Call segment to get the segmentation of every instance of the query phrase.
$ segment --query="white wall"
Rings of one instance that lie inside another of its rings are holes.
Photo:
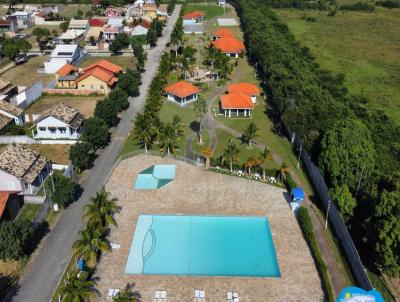
[[[0,191],[15,191],[19,192],[23,190],[21,185],[21,181],[12,175],[0,170]]]
[[[51,116],[49,116],[43,120],[38,123],[37,122],[36,128],[37,132],[34,138],[62,139],[76,139],[81,135],[72,129],[65,123]],[[56,127],[55,132],[51,132],[49,128],[50,127]],[[63,133],[57,128],[65,128],[65,132]],[[42,131],[41,128],[46,128]]]

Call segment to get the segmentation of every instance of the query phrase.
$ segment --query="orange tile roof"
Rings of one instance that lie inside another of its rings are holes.
[[[156,11],[157,9],[157,5],[154,3],[145,3],[144,5],[143,3],[142,10],[143,11]]]
[[[234,33],[230,30],[226,28],[221,28],[217,30],[216,30],[213,35],[214,36],[219,38],[226,37],[234,37]]]
[[[241,93],[246,94],[252,96],[256,96],[260,95],[260,90],[258,86],[250,83],[242,82],[237,82],[239,83],[229,84],[228,85],[228,89],[227,89],[229,93]]]
[[[185,14],[182,18],[182,19],[187,20],[197,19],[202,17],[206,17],[205,16],[204,12],[198,10]]]
[[[104,60],[100,60],[90,65],[83,68],[83,71],[84,73],[93,68],[97,67],[101,67],[115,74],[117,74],[123,71],[122,67],[119,66],[108,61],[103,59]]]
[[[0,192],[0,219],[2,215],[6,206],[10,194],[7,192]]]
[[[59,76],[63,76],[67,75],[73,71],[78,71],[79,69],[79,68],[73,65],[69,64],[66,64],[63,66],[58,70],[56,72]]]
[[[232,37],[223,37],[213,42],[215,47],[220,50],[224,53],[239,53],[245,49],[243,42]]]
[[[184,81],[180,81],[166,87],[164,90],[167,93],[172,94],[181,98],[183,98],[200,92],[200,89],[192,84],[188,82]]]
[[[117,79],[114,74],[108,70],[98,66],[96,67],[91,69],[83,73],[76,81],[76,83],[77,83],[85,79],[90,76],[92,76],[106,83],[107,85],[112,86],[117,80]]]
[[[254,107],[250,96],[245,94],[239,93],[230,93],[221,96],[221,108],[224,109],[253,109]]]

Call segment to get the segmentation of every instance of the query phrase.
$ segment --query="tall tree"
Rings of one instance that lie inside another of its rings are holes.
[[[76,197],[77,185],[70,179],[66,177],[61,173],[57,172],[59,173],[53,173],[54,187],[54,191],[51,198],[53,202],[58,204],[63,208],[67,207],[70,204],[74,201]]]
[[[373,144],[371,140],[370,133],[366,126],[360,120],[348,119],[349,120],[340,121],[334,124],[332,128],[326,132],[321,142],[321,152],[319,160],[319,165],[324,175],[332,186],[336,186],[347,185],[352,192],[356,192],[363,179],[366,179],[372,172],[375,162],[375,153]]]
[[[148,153],[148,149],[151,148],[154,141],[154,132],[153,132],[151,123],[149,122],[149,118],[142,112],[141,112],[136,115],[134,122],[134,129],[133,127],[134,134],[134,138],[138,140],[143,146],[146,154]]]
[[[73,271],[69,276],[66,282],[61,285],[59,290],[59,294],[62,302],[84,302],[96,297],[97,295],[97,291],[95,288],[95,281],[90,280],[87,272],[81,272]]]
[[[198,118],[199,126],[198,130],[199,129],[198,133],[199,137],[199,143],[201,144],[203,143],[202,139],[201,128],[201,124],[202,120],[206,114],[208,109],[206,100],[200,96],[196,102],[195,102],[193,107],[197,120]]]
[[[266,162],[268,161],[272,161],[273,159],[272,153],[266,146],[263,151],[259,154],[258,159],[262,167],[263,173],[263,179],[266,180],[266,171],[265,173],[266,167]]]
[[[174,125],[172,123],[168,122],[162,126],[161,132],[161,136],[160,147],[163,153],[168,155],[173,154],[174,154],[177,148],[178,148],[177,144],[177,140],[178,138],[176,134],[176,130]]]
[[[96,149],[105,147],[107,145],[109,136],[107,123],[101,119],[97,117],[92,117],[85,122],[81,136],[81,140],[88,143],[96,150]]]
[[[257,133],[259,129],[256,124],[252,121],[245,130],[244,133],[244,137],[248,143],[249,144],[249,148],[252,148],[252,140],[259,136]]]
[[[152,47],[156,46],[157,36],[157,34],[154,28],[152,26],[148,31],[146,36],[147,42],[150,46],[151,47]]]
[[[226,147],[223,152],[222,159],[222,163],[229,162],[230,168],[230,172],[233,173],[233,164],[237,159],[237,157],[240,152],[240,151],[236,143],[231,139],[228,143]]]
[[[69,158],[71,161],[75,170],[79,172],[83,170],[88,168],[91,158],[91,150],[92,146],[89,143],[85,142],[78,142],[70,147]]]
[[[285,182],[286,180],[286,174],[288,173],[290,166],[288,161],[286,160],[284,160],[281,165],[280,169],[279,170],[279,177],[282,182]]]
[[[26,255],[28,241],[31,237],[33,233],[33,228],[31,222],[27,220],[15,220],[17,221],[4,222],[0,223],[0,260],[17,260]]]
[[[26,52],[32,49],[32,46],[27,40],[23,39],[19,39],[21,40],[17,40],[16,42],[17,48],[18,46],[19,51],[25,54],[26,54]]]
[[[133,291],[134,284],[127,284],[125,288],[117,294],[117,295],[113,300],[113,302],[140,302],[140,295],[136,292]]]
[[[356,200],[353,197],[347,185],[341,185],[343,186],[339,186],[332,188],[329,192],[330,196],[335,204],[336,204],[342,217],[345,222],[348,222],[351,218],[353,216],[353,212],[357,204]]]
[[[210,159],[212,156],[214,152],[213,148],[207,147],[202,150],[202,154],[206,159],[206,163],[205,168],[208,169],[210,168]]]

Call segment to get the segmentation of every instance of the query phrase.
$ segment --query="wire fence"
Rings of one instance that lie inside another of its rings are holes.
[[[327,213],[329,222],[352,270],[355,278],[359,286],[366,290],[370,290],[373,289],[372,285],[368,277],[357,250],[349,233],[336,207],[332,202],[328,193],[328,188],[318,168],[311,160],[307,152],[302,146],[303,145],[301,140],[298,136],[294,136],[293,142],[294,146],[300,153],[300,157],[312,183]]]

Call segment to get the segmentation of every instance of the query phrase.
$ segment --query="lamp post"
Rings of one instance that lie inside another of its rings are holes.
[[[328,220],[331,203],[331,201],[329,198],[328,203],[327,211],[326,215],[325,228],[326,231],[328,224]]]

